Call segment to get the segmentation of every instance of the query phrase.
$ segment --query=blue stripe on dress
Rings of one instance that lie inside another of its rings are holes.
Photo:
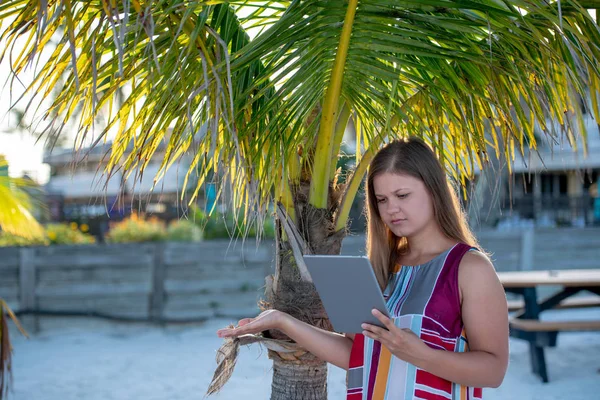
[[[416,380],[416,368],[412,365],[408,368],[406,380],[407,382],[406,386],[405,399],[412,399],[414,396],[414,387]],[[411,315],[411,323],[410,327],[411,331],[419,335],[421,331],[422,323],[422,317],[418,315]]]

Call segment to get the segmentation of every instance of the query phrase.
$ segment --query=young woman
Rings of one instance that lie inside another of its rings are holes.
[[[219,337],[235,336],[272,329],[279,329],[316,356],[348,371],[348,400],[457,399],[481,399],[483,387],[498,387],[504,379],[508,362],[508,315],[504,291],[488,258],[477,250],[477,242],[469,229],[455,193],[449,184],[441,165],[430,148],[421,139],[412,138],[387,144],[375,157],[370,166],[367,183],[367,200],[368,220],[367,247],[368,255],[386,299],[392,320],[373,309],[373,313],[388,329],[365,324],[363,334],[344,335],[318,329],[276,310],[268,310],[257,317],[240,320],[237,328],[218,330]]]

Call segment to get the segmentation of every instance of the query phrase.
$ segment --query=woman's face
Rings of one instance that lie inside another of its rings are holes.
[[[383,221],[396,236],[401,237],[410,237],[421,231],[430,224],[434,222],[433,208],[430,194],[421,180],[408,175],[391,173],[386,172],[378,175],[373,179],[373,185],[379,213]]]

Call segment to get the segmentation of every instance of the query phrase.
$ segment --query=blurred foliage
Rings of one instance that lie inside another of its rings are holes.
[[[9,175],[9,165],[5,158],[0,153],[0,231],[9,233],[34,240],[40,240],[43,236],[43,227],[38,223],[33,214],[35,200],[32,195],[39,192],[39,187],[29,179],[23,178],[14,178]]]
[[[147,219],[136,214],[132,214],[131,216],[117,223],[111,225],[111,229],[106,236],[106,241],[110,243],[123,243],[164,241],[167,237],[167,231],[163,222],[154,217]]]
[[[13,247],[35,246],[58,245],[85,244],[91,244],[95,243],[95,238],[91,235],[85,233],[80,228],[75,222],[68,224],[56,223],[47,225],[44,229],[44,235],[39,237],[26,237],[17,235],[7,232],[0,232],[0,247]]]
[[[262,221],[262,227],[257,229],[257,220],[250,222],[244,222],[244,218],[240,215],[236,219],[236,215],[232,213],[223,213],[215,212],[209,215],[200,209],[196,208],[193,212],[193,220],[203,231],[205,240],[216,239],[228,239],[236,237],[254,237],[258,236],[264,239],[273,239],[275,235],[274,219],[269,218]]]
[[[167,232],[167,237],[169,241],[190,242],[195,242],[202,241],[203,237],[203,232],[201,228],[197,225],[191,221],[187,220],[177,220],[170,223]]]
[[[248,224],[243,223],[243,218],[237,218],[231,213],[222,214],[217,212],[210,216],[197,208],[190,219],[174,220],[167,227],[164,222],[155,217],[148,218],[135,214],[119,222],[113,223],[105,238],[107,243],[127,243],[168,241],[191,242],[214,239],[228,239],[236,237],[257,236],[257,228],[256,223]],[[6,232],[0,232],[0,247],[12,247],[81,244],[91,244],[96,242],[94,236],[88,234],[89,226],[84,223],[69,222],[71,223],[56,223],[47,225],[43,236],[36,238],[27,238]],[[276,236],[273,219],[266,219],[259,231],[259,236],[264,239],[272,239]]]
[[[46,226],[46,236],[50,245],[84,244],[91,244],[95,243],[95,238],[91,235],[85,233],[81,231],[76,223],[73,222],[68,225],[66,224],[50,224]]]
[[[7,232],[0,232],[0,247],[18,247],[33,246],[42,245],[44,246],[49,244],[49,240],[45,237],[27,238],[20,236]]]

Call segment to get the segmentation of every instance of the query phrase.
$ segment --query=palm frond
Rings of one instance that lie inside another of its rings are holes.
[[[357,142],[368,144],[381,135],[399,136],[414,135],[425,137],[434,147],[451,174],[459,181],[473,174],[475,166],[482,166],[489,158],[488,145],[497,150],[515,147],[522,152],[525,143],[536,146],[533,127],[536,122],[551,140],[566,136],[574,145],[576,136],[586,134],[576,129],[575,121],[582,127],[581,109],[576,105],[587,88],[595,94],[598,90],[598,26],[578,2],[562,2],[560,13],[557,4],[535,1],[500,2],[442,1],[412,1],[404,2],[364,0],[358,3],[339,101],[348,104],[360,121]],[[306,123],[312,110],[319,108],[327,91],[347,6],[345,2],[327,3],[304,1],[292,3],[284,16],[243,50],[233,65],[259,59],[265,62],[264,77],[259,82],[267,82],[278,92],[250,125],[283,138],[288,157],[294,157],[294,148],[313,145],[318,134],[317,126]],[[394,124],[387,131],[389,102],[395,115]],[[560,121],[560,131],[554,131],[552,120]],[[586,6],[597,6],[596,2],[586,2]],[[276,158],[278,148],[269,157]],[[564,118],[572,114],[571,121]]]
[[[26,189],[36,190],[32,183],[25,179],[13,178],[9,177],[8,174],[0,174],[0,229],[9,233],[27,238],[38,238],[43,236],[43,229],[32,214],[32,200]],[[9,166],[6,161],[0,157],[0,168]]]
[[[7,318],[11,318],[17,327],[17,328],[26,338],[28,336],[13,312],[8,306],[4,300],[0,298],[0,400],[8,397],[9,387],[12,380],[12,348],[8,329]]]
[[[40,50],[56,43],[27,92],[44,97],[59,84],[59,95],[44,116],[48,127],[62,126],[79,111],[79,142],[101,142],[114,131],[107,177],[122,167],[126,173],[140,177],[161,142],[169,144],[157,179],[186,152],[193,154],[193,162],[187,173],[186,183],[196,195],[206,180],[216,176],[232,188],[231,198],[235,208],[264,211],[270,206],[274,192],[283,197],[287,192],[282,180],[299,178],[298,166],[312,169],[325,97],[329,88],[348,3],[305,0],[278,2],[241,1],[107,2],[31,2],[12,0],[0,4],[0,20],[13,20],[1,33],[8,42],[14,71],[18,73],[40,57]],[[488,147],[523,150],[525,145],[536,146],[533,126],[537,123],[550,141],[565,136],[574,146],[582,121],[578,100],[589,89],[592,103],[585,106],[600,118],[598,102],[600,32],[585,8],[600,8],[599,0],[548,2],[536,0],[495,1],[447,0],[359,0],[354,17],[338,99],[329,103],[348,108],[357,129],[358,150],[365,152],[391,137],[418,135],[430,142],[451,175],[459,182],[489,160]],[[108,113],[107,125],[95,132],[95,119],[102,112]],[[333,135],[332,154],[338,150],[342,135]],[[19,52],[13,46],[19,36],[28,38]],[[321,175],[330,179],[336,163],[331,163]],[[127,94],[120,106],[114,97],[119,89]],[[259,32],[252,39],[247,32]]]

